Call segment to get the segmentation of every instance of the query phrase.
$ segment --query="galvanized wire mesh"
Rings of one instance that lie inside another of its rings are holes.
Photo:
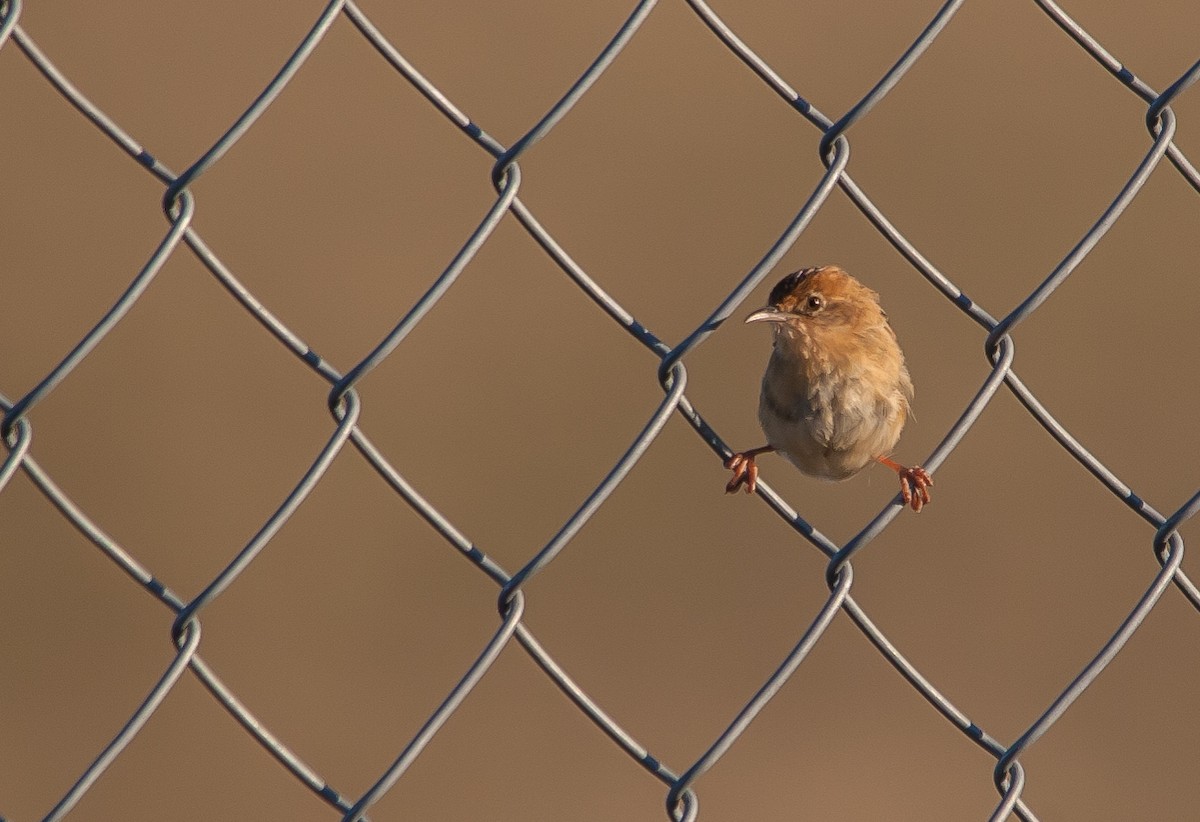
[[[518,644],[569,700],[633,762],[662,783],[668,819],[696,820],[703,780],[816,647],[839,612],[844,612],[890,665],[962,736],[995,759],[993,780],[999,797],[991,819],[1038,818],[1023,796],[1027,775],[1021,759],[1107,667],[1172,585],[1197,610],[1200,592],[1181,568],[1185,546],[1178,529],[1200,509],[1200,490],[1174,511],[1160,512],[1126,485],[1065,428],[1017,375],[1014,335],[1089,254],[1155,172],[1168,166],[1200,194],[1200,174],[1174,142],[1178,123],[1170,104],[1200,77],[1199,61],[1163,90],[1155,90],[1126,68],[1051,0],[1036,0],[1041,11],[1105,72],[1146,103],[1147,150],[1124,185],[1062,261],[1011,311],[993,314],[970,298],[899,231],[847,172],[853,127],[899,84],[958,12],[964,0],[948,1],[877,84],[842,116],[829,117],[804,98],[702,1],[688,0],[690,11],[789,109],[807,121],[825,173],[784,232],[707,316],[690,318],[691,332],[674,345],[643,325],[579,264],[520,197],[523,160],[556,128],[636,37],[658,3],[642,0],[583,74],[536,124],[508,147],[495,139],[423,75],[354,2],[330,2],[272,81],[212,146],[180,173],[168,168],[79,90],[21,26],[22,2],[1,3],[0,48],[17,49],[74,108],[163,186],[162,206],[169,225],[157,248],[102,318],[34,388],[18,398],[0,397],[5,412],[0,429],[7,451],[0,469],[0,492],[22,471],[67,520],[113,563],[174,614],[169,626],[176,654],[135,712],[44,818],[63,819],[152,719],[186,675],[196,677],[239,725],[304,786],[345,820],[365,819],[374,804],[397,783],[509,645]],[[683,417],[718,461],[732,451],[688,397],[688,359],[768,278],[838,187],[921,277],[985,332],[986,379],[923,465],[935,473],[1004,387],[1072,458],[1145,522],[1159,570],[1147,576],[1143,593],[1095,655],[1016,738],[1006,742],[977,725],[912,664],[854,600],[852,560],[904,509],[897,497],[840,546],[816,529],[764,481],[756,493],[769,510],[829,558],[824,577],[830,592],[785,658],[699,757],[689,762],[663,762],[596,702],[545,649],[522,620],[530,603],[526,586],[563,552],[650,448],[674,414]],[[439,302],[507,217],[515,218],[568,279],[620,329],[646,348],[662,389],[662,401],[630,440],[628,448],[550,541],[514,571],[504,569],[422,496],[359,424],[362,406],[356,386],[392,354]],[[455,129],[490,157],[495,200],[453,259],[376,347],[343,372],[317,354],[246,287],[197,230],[192,185],[214,168],[272,105],[334,26],[350,26]],[[329,385],[327,404],[335,425],[330,437],[284,501],[220,573],[192,598],[182,597],[97,524],[103,518],[76,505],[33,455],[38,405],[60,387],[138,302],[171,256],[192,253],[262,328]],[[496,631],[415,736],[398,746],[396,758],[357,796],[329,783],[257,718],[201,655],[204,611],[239,579],[349,448],[357,450],[399,497],[498,588]]]

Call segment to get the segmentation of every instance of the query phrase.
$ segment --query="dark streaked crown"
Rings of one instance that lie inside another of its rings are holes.
[[[787,275],[775,285],[770,294],[768,304],[777,307],[788,295],[792,294],[801,283],[809,276],[821,270],[826,267],[810,267],[799,270]]]

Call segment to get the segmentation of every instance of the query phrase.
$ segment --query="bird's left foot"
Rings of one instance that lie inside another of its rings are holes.
[[[906,467],[885,456],[876,458],[878,462],[897,472],[899,478],[901,494],[904,505],[911,507],[913,511],[919,513],[925,504],[930,503],[930,496],[928,488],[934,484],[932,478],[925,469],[919,466]]]
[[[921,466],[914,466],[910,468],[901,468],[898,473],[901,490],[901,494],[904,504],[911,507],[913,511],[919,513],[924,505],[929,503],[931,498],[928,489],[934,482],[928,473]]]

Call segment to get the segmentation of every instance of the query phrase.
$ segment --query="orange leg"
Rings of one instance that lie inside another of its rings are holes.
[[[775,451],[774,447],[767,445],[734,454],[724,462],[724,466],[733,471],[733,475],[726,487],[726,493],[734,493],[744,484],[746,493],[750,494],[755,493],[758,473],[758,468],[755,462],[755,457],[760,454]]]
[[[921,466],[905,467],[885,456],[875,458],[878,462],[896,471],[900,482],[901,494],[904,504],[910,506],[914,511],[919,513],[924,505],[930,502],[928,487],[934,484],[929,474]]]

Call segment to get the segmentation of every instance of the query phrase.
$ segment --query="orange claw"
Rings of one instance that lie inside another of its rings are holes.
[[[900,484],[900,490],[903,502],[907,506],[911,507],[913,511],[919,513],[925,504],[931,502],[928,487],[934,484],[931,476],[921,466],[905,467],[886,457],[878,457],[879,462],[897,472]]]
[[[733,476],[726,485],[726,493],[735,493],[739,488],[744,486],[746,493],[753,494],[757,486],[758,468],[754,458],[759,454],[769,452],[775,449],[768,445],[731,455],[724,463],[725,467],[733,471]]]

